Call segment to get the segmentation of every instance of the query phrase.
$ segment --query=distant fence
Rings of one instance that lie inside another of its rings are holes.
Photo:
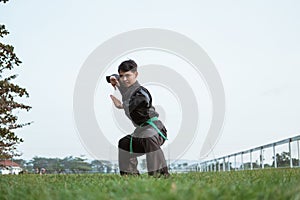
[[[296,167],[300,167],[300,149],[299,145],[300,135],[294,137],[286,139],[276,142],[254,148],[214,159],[205,161],[195,164],[188,166],[187,171],[199,171],[203,172],[210,171],[215,171],[248,170],[260,169],[271,168],[281,168],[286,167],[291,168]]]

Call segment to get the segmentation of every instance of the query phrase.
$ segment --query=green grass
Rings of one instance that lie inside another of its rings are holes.
[[[121,177],[118,175],[83,174],[85,175],[17,175],[4,175],[0,176],[0,199],[92,199],[144,199],[153,199],[157,200],[164,199],[183,199],[187,200],[196,199],[291,199],[300,199],[300,169],[268,169],[263,170],[230,172],[212,172],[198,173],[174,174],[168,179],[148,177],[146,174],[139,177]]]

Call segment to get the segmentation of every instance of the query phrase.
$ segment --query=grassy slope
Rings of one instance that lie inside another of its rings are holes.
[[[0,199],[98,199],[153,199],[157,200],[164,199],[257,199],[300,199],[300,169],[273,169],[271,170],[241,171],[237,172],[199,173],[177,174],[173,174],[171,178],[165,179],[156,179],[143,175],[140,177],[121,177],[118,175],[43,175],[45,176],[35,175],[0,176]]]

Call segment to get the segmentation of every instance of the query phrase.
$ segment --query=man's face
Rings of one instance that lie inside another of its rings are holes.
[[[120,82],[124,84],[125,87],[129,87],[136,82],[136,79],[138,74],[137,70],[136,72],[129,71],[125,72],[124,71],[120,71],[119,74],[120,78]]]

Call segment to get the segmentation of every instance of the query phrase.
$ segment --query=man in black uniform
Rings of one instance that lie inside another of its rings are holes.
[[[148,174],[154,176],[169,176],[168,170],[164,155],[160,147],[167,138],[167,131],[162,122],[158,118],[159,114],[157,113],[152,105],[152,99],[151,95],[147,89],[140,85],[137,79],[138,74],[137,69],[137,64],[132,60],[128,60],[121,63],[118,68],[119,75],[115,74],[106,77],[108,83],[110,83],[115,89],[118,88],[122,96],[122,102],[112,95],[110,96],[115,106],[120,109],[124,109],[126,115],[132,122],[136,128],[132,134],[124,137],[119,140],[119,166],[121,175],[125,175],[129,174],[134,175],[139,175],[139,171],[137,169],[137,163],[138,165],[137,157],[146,154],[146,157]]]

